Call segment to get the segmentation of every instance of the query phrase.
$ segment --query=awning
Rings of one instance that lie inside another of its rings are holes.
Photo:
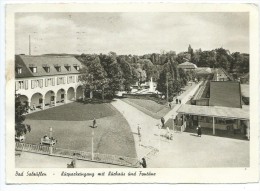
[[[248,120],[250,119],[249,112],[249,107],[247,108],[237,108],[225,107],[207,106],[188,105],[184,104],[186,105],[182,105],[177,111],[177,113],[182,114],[186,114],[202,116],[217,117],[221,118],[236,119]]]

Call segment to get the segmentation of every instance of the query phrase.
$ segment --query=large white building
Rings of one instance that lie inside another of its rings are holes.
[[[21,94],[20,98],[22,102],[27,102],[31,110],[40,109],[44,109],[55,106],[59,104],[67,103],[69,101],[73,101],[84,98],[84,94],[83,87],[80,82],[79,79],[80,72],[79,71],[82,65],[75,57],[69,56],[38,56],[16,55],[15,58],[15,86],[16,94]]]

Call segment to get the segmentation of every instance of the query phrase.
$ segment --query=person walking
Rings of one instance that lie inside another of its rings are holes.
[[[169,102],[169,107],[171,110],[171,102]]]
[[[199,126],[198,124],[197,130],[197,134],[200,138],[202,134],[202,133],[200,124]]]
[[[142,158],[142,161],[140,163],[144,169],[145,168],[147,167],[147,166],[145,158]]]
[[[176,97],[176,104],[178,104],[178,99]]]
[[[96,124],[96,119],[94,117],[93,122],[93,128],[95,128]]]
[[[68,168],[76,168],[76,153],[74,153],[73,156],[73,158],[70,164],[67,165]]]
[[[162,127],[164,127],[165,119],[162,117],[161,119]]]

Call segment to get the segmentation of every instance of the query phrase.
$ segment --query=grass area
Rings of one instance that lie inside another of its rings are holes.
[[[79,102],[74,102],[67,104],[63,105],[38,112],[30,114],[29,113],[26,117],[27,119],[40,120],[49,120],[70,121],[80,121],[91,120],[95,117],[96,119],[104,117],[111,116],[116,114],[115,109],[111,104],[107,103],[101,103],[97,104],[91,103],[86,104]]]
[[[68,104],[51,109],[35,113],[27,116],[25,122],[31,125],[32,131],[26,134],[26,143],[36,144],[40,144],[40,138],[46,134],[49,135],[49,127],[52,127],[53,131],[53,135],[52,136],[58,140],[56,147],[61,148],[74,150],[91,151],[91,138],[92,130],[90,126],[92,125],[92,120],[95,115],[98,127],[94,129],[94,152],[98,153],[132,157],[136,157],[135,145],[133,135],[129,126],[129,125],[122,115],[110,104],[106,103],[102,104],[85,104],[73,102],[75,103]],[[97,112],[102,112],[103,117],[98,119],[96,115]]]
[[[170,110],[170,108],[165,105],[159,104],[154,101],[145,99],[139,99],[125,98],[121,100],[131,105],[139,110],[152,117],[156,119],[159,119],[167,114]]]

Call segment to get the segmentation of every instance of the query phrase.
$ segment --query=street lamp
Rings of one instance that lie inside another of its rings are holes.
[[[172,115],[172,122],[173,132],[175,132],[175,126],[174,119],[174,115]]]
[[[50,139],[52,136],[52,127],[50,127]]]
[[[162,125],[158,124],[158,128],[159,134],[158,132],[159,140],[159,151],[161,147],[161,126]]]
[[[93,126],[91,126],[92,130],[92,134],[91,138],[92,136],[91,141],[91,159],[93,162],[94,158],[94,128],[98,127],[97,126],[96,124],[96,120],[94,117],[93,122]]]

